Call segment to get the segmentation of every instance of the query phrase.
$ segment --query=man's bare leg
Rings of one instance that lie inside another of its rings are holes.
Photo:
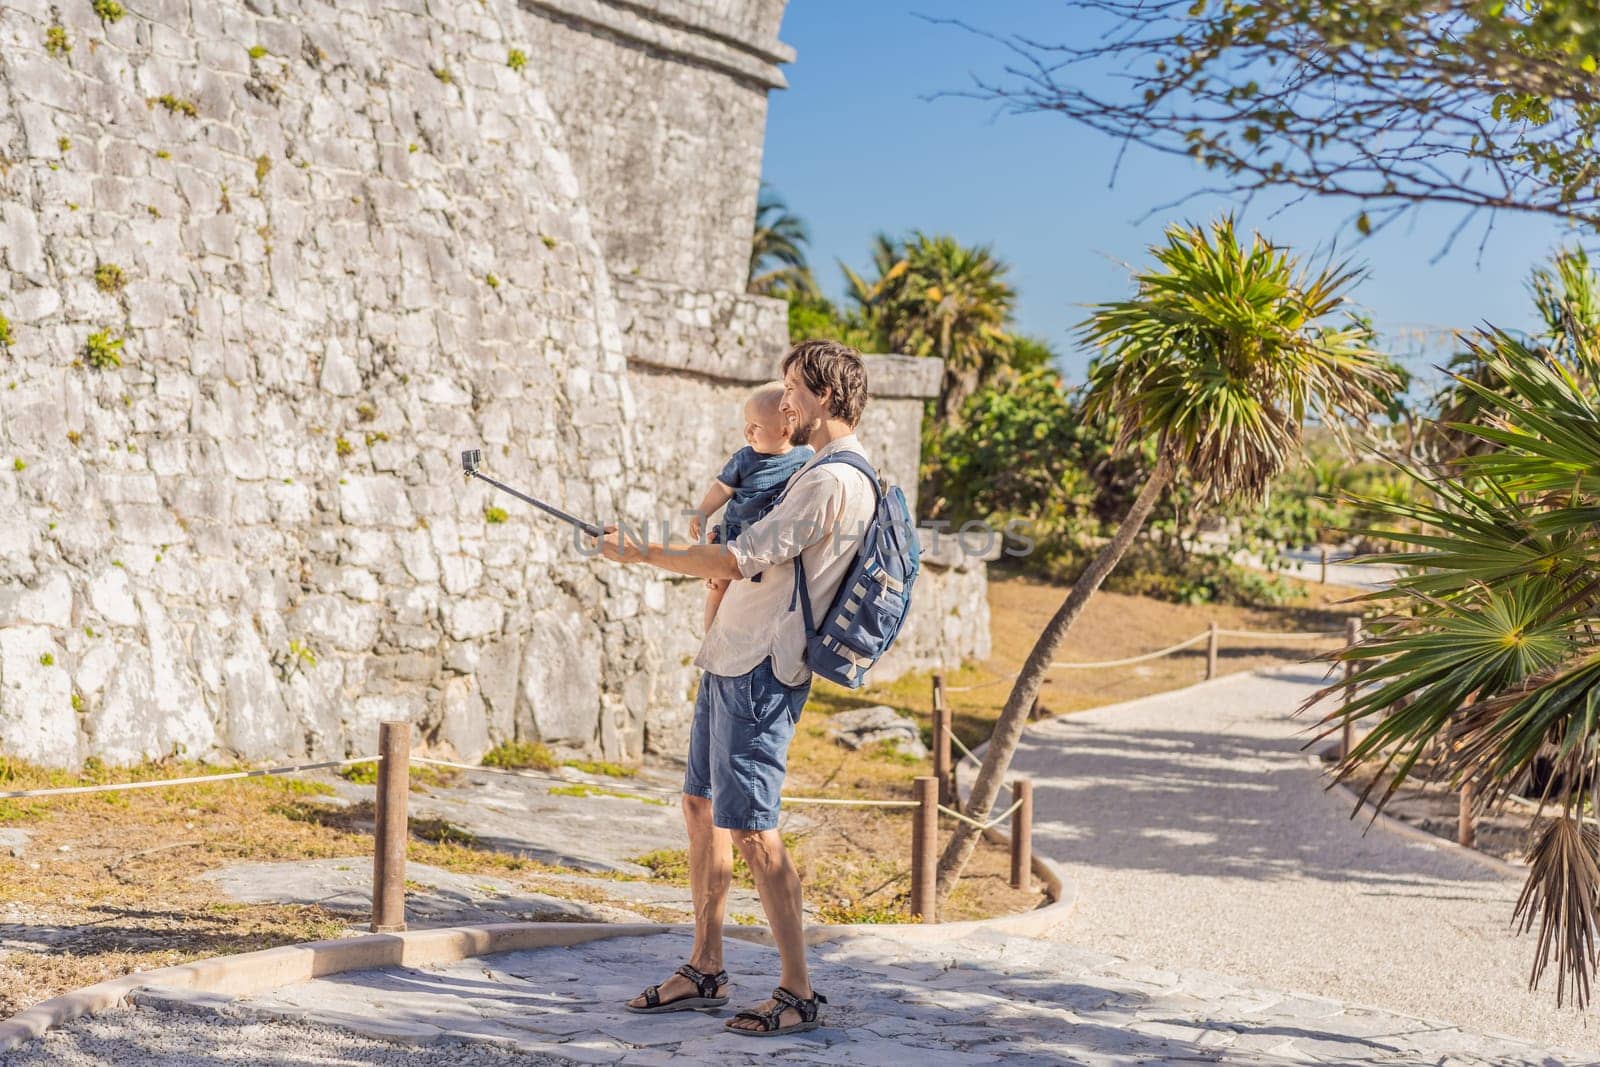
[[[713,826],[712,800],[684,793],[682,797],[682,808],[689,839],[688,860],[695,925],[694,944],[688,964],[705,974],[712,976],[723,969],[723,947],[722,930],[732,871],[732,851],[729,831]],[[681,975],[675,974],[661,984],[659,995],[662,1003],[699,993],[693,984]],[[636,1007],[646,1006],[643,994],[629,1003]]]
[[[800,878],[777,830],[732,831],[733,840],[751,870],[769,926],[780,953],[780,985],[802,1000],[813,996],[806,961],[802,891]],[[744,1029],[762,1029],[758,1021],[735,1018],[728,1026]],[[784,1011],[778,1021],[785,1026],[801,1021],[798,1012],[791,1008]],[[769,999],[754,1010],[765,1011],[776,1005]]]

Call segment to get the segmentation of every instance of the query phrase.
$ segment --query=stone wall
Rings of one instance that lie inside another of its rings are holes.
[[[255,758],[370,751],[381,718],[410,718],[425,740],[472,759],[501,738],[527,738],[624,757],[681,747],[698,632],[698,586],[584,560],[567,531],[459,476],[458,451],[479,446],[497,477],[578,513],[637,515],[690,504],[739,438],[738,406],[751,383],[771,377],[785,342],[782,306],[742,292],[768,91],[791,54],[774,39],[783,0],[396,0],[335,5],[307,0],[124,0],[125,16],[106,24],[87,5],[8,0],[0,24],[0,288],[0,540],[0,752],[54,765],[166,755]],[[875,401],[868,444],[902,485],[915,486],[917,417],[932,365],[875,359],[873,380],[902,382]],[[949,594],[970,603],[982,568]],[[941,640],[968,641],[929,616]]]

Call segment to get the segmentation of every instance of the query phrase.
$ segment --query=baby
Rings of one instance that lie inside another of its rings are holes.
[[[759,387],[744,404],[746,446],[729,459],[689,520],[690,537],[699,542],[707,518],[726,504],[721,526],[710,531],[712,543],[728,543],[745,527],[763,516],[773,506],[791,478],[815,454],[810,447],[791,445],[792,420],[780,410],[784,387],[780,381]],[[728,579],[709,579],[704,624],[709,631],[729,583]]]

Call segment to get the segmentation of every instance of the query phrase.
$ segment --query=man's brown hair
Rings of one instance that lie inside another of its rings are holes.
[[[818,396],[829,390],[828,409],[830,415],[843,421],[852,428],[857,425],[868,398],[867,370],[857,349],[836,341],[817,339],[800,342],[791,348],[782,361],[782,371],[786,376],[791,369],[796,369],[808,390]]]

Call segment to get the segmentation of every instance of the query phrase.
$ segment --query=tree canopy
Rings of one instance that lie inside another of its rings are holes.
[[[970,94],[1020,112],[1050,111],[1129,143],[1195,158],[1220,179],[1214,191],[1245,192],[1271,187],[1351,197],[1363,203],[1355,224],[1364,234],[1423,202],[1456,204],[1469,212],[1511,210],[1540,213],[1600,231],[1600,161],[1594,141],[1600,117],[1600,8],[1591,0],[1081,0],[1075,7],[1104,23],[1105,33],[1086,43],[1053,43],[966,26],[1009,46],[1014,58],[1001,75],[980,76]]]

